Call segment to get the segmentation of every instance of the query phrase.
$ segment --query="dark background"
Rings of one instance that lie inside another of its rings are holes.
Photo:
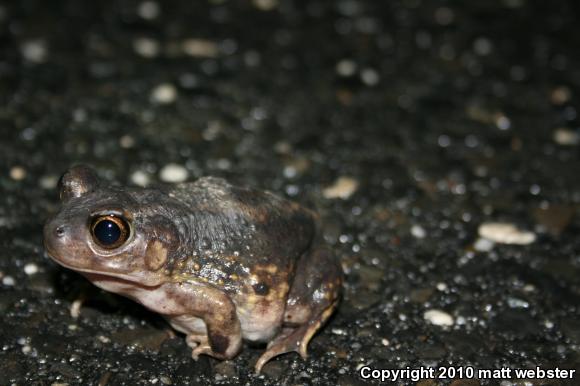
[[[205,384],[211,382],[273,384],[359,384],[357,368],[364,363],[378,368],[453,365],[479,368],[580,367],[580,249],[578,209],[580,204],[578,97],[580,82],[580,30],[577,1],[298,1],[274,0],[238,1],[23,1],[0,1],[0,384]],[[260,377],[252,376],[252,365],[262,350],[246,347],[238,358],[224,363],[206,358],[194,363],[181,336],[171,338],[164,320],[129,301],[94,288],[83,278],[54,264],[43,252],[41,231],[44,220],[57,208],[56,180],[69,165],[83,162],[94,166],[103,178],[123,184],[160,182],[161,169],[171,163],[187,170],[189,181],[203,175],[221,175],[236,182],[262,187],[316,207],[325,219],[324,235],[340,258],[346,274],[343,302],[328,326],[312,340],[308,362],[291,353],[270,362]],[[490,245],[477,239],[480,223],[500,220],[536,233],[536,241],[527,245]],[[356,189],[347,199],[331,198],[325,189],[341,177],[347,177]],[[436,326],[424,318],[425,311],[438,308],[453,317],[453,326]],[[86,298],[77,319],[70,317],[71,302]]]

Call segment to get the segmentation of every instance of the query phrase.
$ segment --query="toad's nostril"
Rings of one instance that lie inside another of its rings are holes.
[[[62,226],[58,226],[55,230],[55,233],[57,237],[63,237],[65,234],[65,227],[61,225]]]

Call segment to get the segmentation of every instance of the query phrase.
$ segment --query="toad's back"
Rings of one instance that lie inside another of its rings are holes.
[[[187,214],[187,235],[188,253],[182,255],[192,258],[180,264],[179,273],[191,274],[223,287],[227,290],[238,293],[241,289],[240,284],[247,284],[250,276],[265,276],[259,272],[269,272],[267,282],[275,286],[277,282],[287,282],[297,259],[308,249],[314,232],[315,224],[313,213],[295,203],[276,196],[268,192],[233,185],[222,179],[213,177],[203,177],[194,182],[175,185],[165,193],[182,203]]]

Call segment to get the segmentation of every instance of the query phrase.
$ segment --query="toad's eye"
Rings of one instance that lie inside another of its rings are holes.
[[[112,215],[98,216],[92,221],[91,228],[91,234],[95,242],[100,246],[107,249],[114,249],[124,244],[129,237],[130,231],[129,225],[126,220],[120,217]]]

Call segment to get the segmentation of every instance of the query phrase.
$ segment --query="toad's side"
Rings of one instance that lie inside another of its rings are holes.
[[[192,358],[205,354],[221,359],[231,358],[239,352],[242,340],[269,342],[267,349],[255,365],[258,372],[267,361],[280,354],[296,350],[304,358],[309,340],[332,313],[338,301],[342,280],[342,272],[334,256],[317,242],[314,212],[267,192],[234,186],[221,179],[208,177],[193,182],[160,189],[129,188],[105,186],[91,169],[78,165],[64,174],[59,185],[62,206],[59,212],[47,222],[44,231],[46,249],[51,257],[60,264],[81,273],[96,285],[106,290],[124,295],[165,316],[174,328],[186,334],[186,340],[193,349]]]

